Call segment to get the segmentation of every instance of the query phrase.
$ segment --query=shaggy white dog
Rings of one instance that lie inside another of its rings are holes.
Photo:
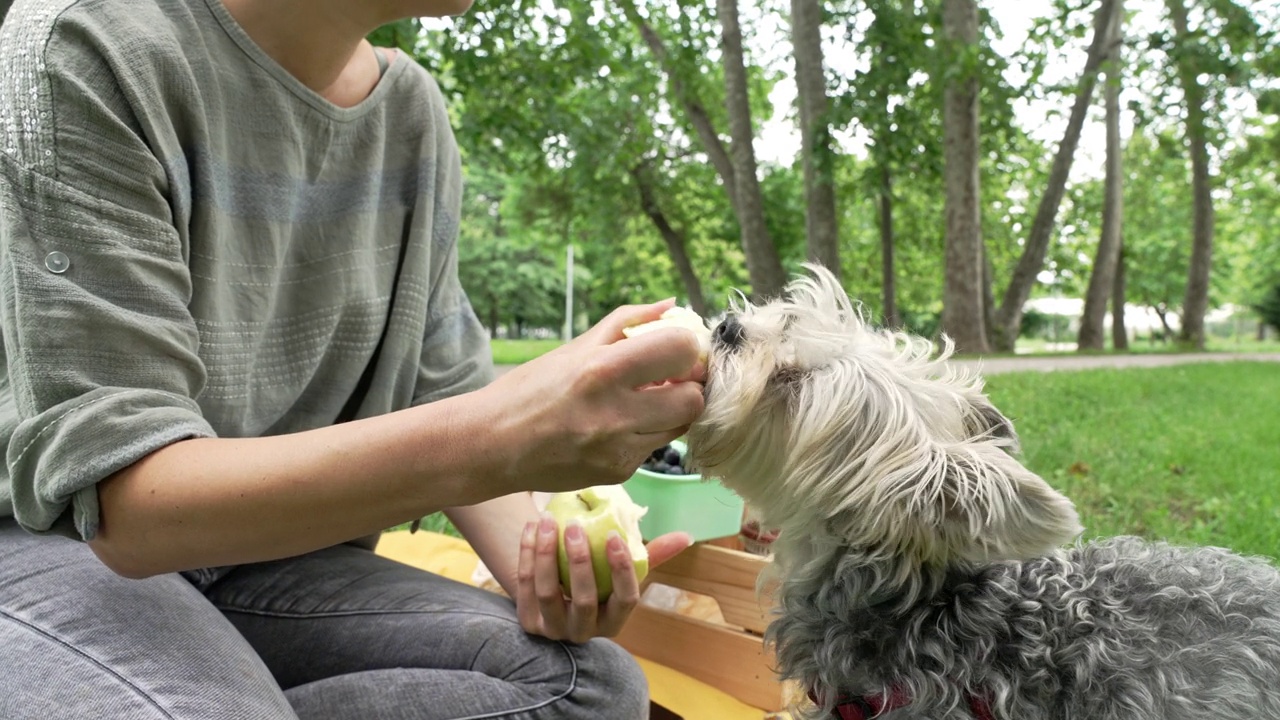
[[[1018,461],[1014,425],[985,397],[981,379],[960,374],[945,362],[953,350],[948,340],[938,357],[927,340],[868,326],[830,273],[812,266],[811,275],[794,280],[784,298],[756,305],[740,299],[713,331],[704,414],[687,435],[695,467],[737,491],[779,535],[774,547],[778,613],[766,637],[776,649],[782,678],[803,682],[817,707],[796,709],[804,717],[912,719],[1249,720],[1280,717],[1280,575],[1272,565],[1217,549],[1182,549],[1129,537],[1067,546],[1082,531],[1073,504]]]

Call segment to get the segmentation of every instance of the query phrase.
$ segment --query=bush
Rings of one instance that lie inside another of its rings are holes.
[[[1272,286],[1271,290],[1265,295],[1260,303],[1254,306],[1254,308],[1262,318],[1264,322],[1280,332],[1280,283]]]
[[[922,311],[914,311],[903,307],[900,311],[903,327],[908,332],[925,338],[935,338],[939,336],[941,324],[941,313],[926,310]]]
[[[1029,338],[1038,338],[1046,340],[1066,339],[1070,336],[1072,319],[1070,316],[1048,313],[1031,308],[1023,312],[1020,328],[1020,337]]]

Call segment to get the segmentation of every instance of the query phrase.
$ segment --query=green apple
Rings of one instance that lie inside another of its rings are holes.
[[[651,331],[669,327],[683,328],[694,333],[698,341],[701,359],[705,360],[710,350],[712,332],[703,318],[691,310],[683,307],[676,306],[669,309],[662,314],[658,320],[624,328],[622,333],[628,338],[637,336]]]
[[[566,591],[570,588],[569,564],[564,542],[564,532],[569,520],[576,519],[582,524],[590,548],[593,571],[599,600],[604,601],[612,592],[612,572],[607,556],[607,539],[610,531],[617,531],[629,549],[637,579],[641,580],[647,575],[649,563],[647,550],[644,545],[638,521],[648,509],[637,505],[620,485],[591,486],[578,491],[557,493],[550,498],[546,510],[556,519],[559,530],[558,563],[561,582]]]

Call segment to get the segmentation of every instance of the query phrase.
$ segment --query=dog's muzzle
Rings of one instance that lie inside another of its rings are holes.
[[[730,349],[736,348],[741,344],[743,339],[744,329],[736,317],[729,316],[716,326],[713,331],[713,344]]]

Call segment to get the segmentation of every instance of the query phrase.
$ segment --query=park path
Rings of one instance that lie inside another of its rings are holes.
[[[1214,352],[1208,353],[1089,355],[1036,356],[1028,357],[1001,357],[953,360],[954,364],[976,369],[984,375],[1023,371],[1052,371],[1109,368],[1132,368],[1155,367],[1196,363],[1245,361],[1280,362],[1280,352],[1260,353],[1237,353]]]
[[[1280,363],[1280,352],[1248,353],[1213,352],[1209,353],[1099,355],[1096,356],[1080,355],[1013,357],[1001,357],[952,360],[957,365],[977,369],[984,375],[1023,371],[1038,371],[1042,372],[1104,368],[1137,368],[1211,362],[1255,361]],[[513,366],[501,365],[496,368],[499,375],[509,371]]]

